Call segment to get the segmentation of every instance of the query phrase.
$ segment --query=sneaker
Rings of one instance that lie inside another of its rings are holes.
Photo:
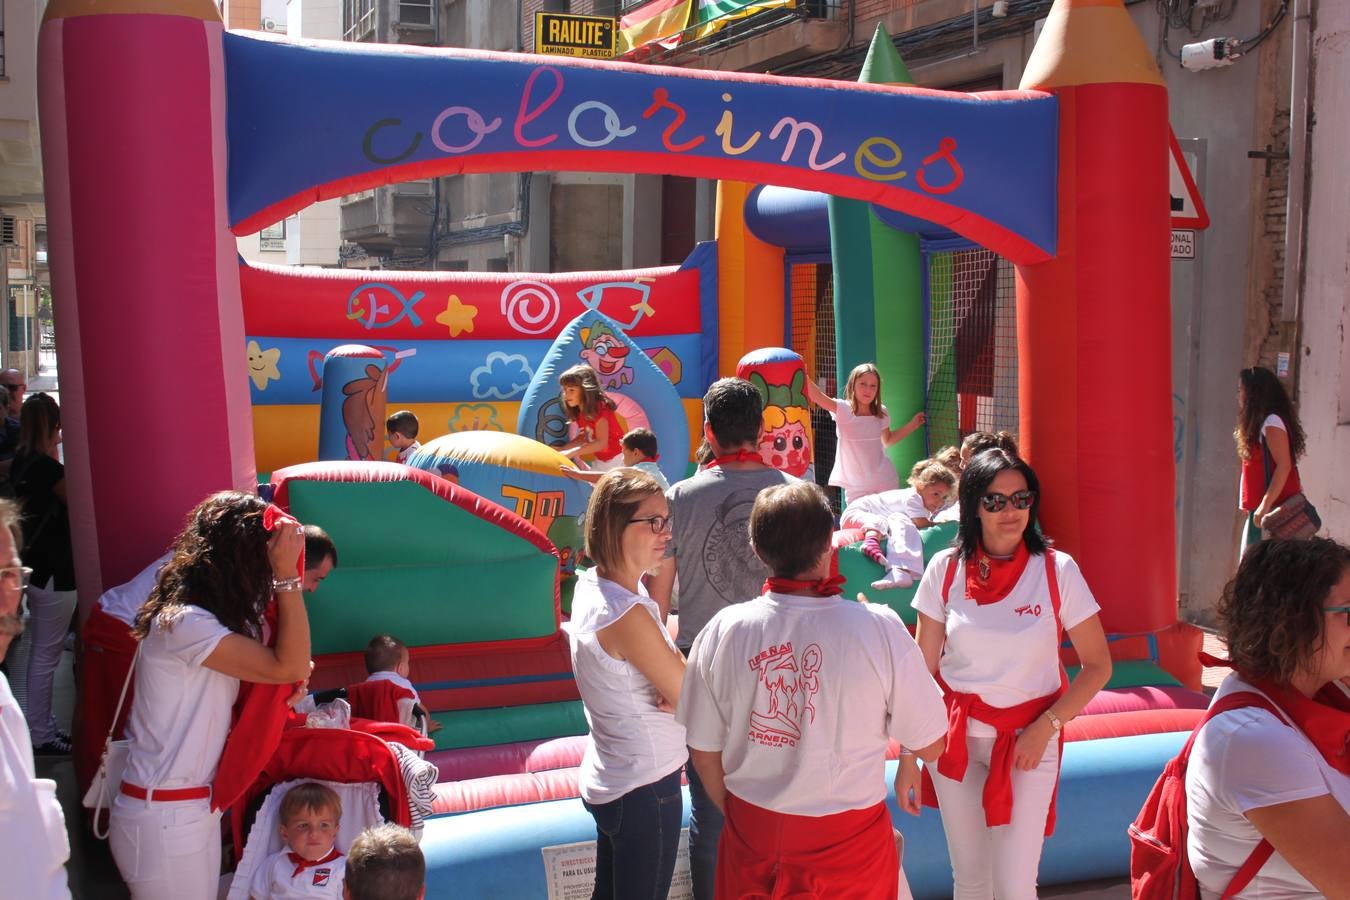
[[[892,567],[887,577],[872,583],[873,589],[881,591],[888,590],[908,588],[914,583],[914,576],[906,570]]]
[[[43,744],[34,746],[33,750],[34,756],[57,756],[70,755],[72,751],[72,746],[71,741],[59,735],[51,740]]]

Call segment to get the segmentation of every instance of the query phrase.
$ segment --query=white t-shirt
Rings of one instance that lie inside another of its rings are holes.
[[[966,597],[964,566],[960,561],[945,603],[941,594],[943,582],[956,550],[951,547],[934,556],[927,567],[911,606],[930,618],[946,624],[946,642],[939,666],[940,674],[954,692],[978,694],[986,704],[1000,708],[1011,707],[1054,692],[1060,685],[1059,638],[1047,581],[1044,557],[1032,555],[1021,577],[1007,597],[996,603],[981,605]],[[1061,618],[1066,632],[1099,612],[1099,608],[1075,561],[1066,552],[1053,552],[1061,603]],[[976,737],[993,737],[996,729],[971,717],[967,734]]]
[[[397,452],[396,462],[403,464],[407,464],[408,459],[421,448],[421,443],[415,440],[410,444]]]
[[[1287,427],[1281,417],[1276,414],[1270,413],[1263,422],[1261,427],[1261,431],[1263,435],[1272,428],[1287,432]]]
[[[677,717],[686,726],[689,746],[704,751],[721,751],[727,789],[740,799],[785,814],[819,816],[872,806],[886,797],[885,756],[889,738],[909,747],[923,747],[942,737],[948,726],[945,706],[920,652],[896,613],[886,606],[773,592],[720,611],[696,638],[688,662]]]
[[[160,569],[172,558],[172,553],[166,553],[148,566],[129,581],[105,591],[98,601],[100,608],[106,613],[122,621],[130,626],[134,624],[135,615],[148,598],[157,582]]]
[[[4,675],[0,672],[0,870],[3,880],[0,895],[28,900],[67,900],[71,897],[65,868],[70,848],[62,810],[56,798],[56,785],[52,779],[36,779],[30,734],[24,717]]]
[[[844,399],[836,399],[834,409],[826,411],[835,419],[838,440],[834,464],[828,484],[843,488],[851,495],[862,496],[893,489],[899,486],[899,477],[894,465],[886,455],[881,435],[890,424],[890,416],[884,410],[880,416],[854,414],[851,403]]]
[[[295,864],[290,858],[288,848],[270,856],[256,871],[249,892],[250,900],[304,900],[308,898],[330,898],[340,900],[345,876],[345,855],[340,855],[335,859],[316,865],[307,866],[297,873]]]
[[[579,575],[573,596],[571,621],[567,624],[574,672],[590,731],[579,773],[581,798],[593,804],[612,802],[635,788],[653,783],[679,769],[687,759],[684,727],[671,714],[656,708],[660,696],[655,686],[630,662],[613,658],[599,644],[597,633],[633,610],[632,615],[650,615],[673,653],[677,651],[661,621],[658,607],[644,591],[636,594],[609,580],[599,578],[593,567]]]
[[[1350,812],[1350,778],[1331,767],[1307,737],[1261,708],[1244,708],[1219,714],[1203,727],[1192,750],[1186,777],[1189,858],[1205,900],[1220,896],[1262,837],[1245,816],[1249,810],[1331,794],[1343,808]],[[1237,898],[1314,898],[1322,895],[1277,852],[1271,856]],[[1216,692],[1215,700],[1233,692],[1257,690],[1232,673]]]
[[[239,680],[201,665],[230,631],[209,611],[190,605],[171,629],[162,628],[158,617],[142,644],[135,666],[135,697],[125,732],[130,744],[124,778],[130,783],[150,789],[195,787],[212,784],[231,723],[231,712],[239,689]]]
[[[907,487],[861,497],[850,502],[844,512],[845,516],[858,513],[887,518],[898,515],[904,515],[911,519],[930,518],[934,514],[925,507],[922,497],[916,489]]]
[[[657,463],[649,460],[643,460],[631,467],[652,476],[661,486],[663,491],[669,489],[669,484],[664,474]]]

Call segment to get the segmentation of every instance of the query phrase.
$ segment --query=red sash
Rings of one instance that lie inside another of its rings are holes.
[[[968,763],[967,720],[972,717],[995,728],[996,736],[990,762],[990,772],[983,791],[983,805],[988,827],[1010,824],[1013,805],[1012,773],[1018,729],[1027,727],[1043,714],[1068,688],[1067,672],[1060,664],[1060,686],[1056,691],[1012,707],[1003,708],[990,706],[976,694],[954,692],[938,675],[936,679],[943,690],[948,707],[949,725],[945,748],[937,763],[938,771],[945,777],[958,781],[964,780]],[[1052,550],[1047,549],[1044,555],[1051,602],[1059,637],[1062,641],[1061,602]],[[930,771],[926,766],[922,774],[921,800],[924,806],[937,807],[938,802]],[[1057,784],[1048,809],[1045,836],[1053,834],[1056,818]],[[957,569],[957,560],[953,556],[945,576],[941,595],[946,600]],[[1061,763],[1064,737],[1062,728],[1058,735]]]

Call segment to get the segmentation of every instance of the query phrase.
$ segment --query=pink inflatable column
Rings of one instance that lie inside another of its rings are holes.
[[[223,26],[212,0],[50,0],[39,36],[39,95],[53,289],[59,347],[65,457],[82,611],[106,586],[127,580],[163,550],[192,506],[212,491],[255,484],[235,241],[227,229]]]

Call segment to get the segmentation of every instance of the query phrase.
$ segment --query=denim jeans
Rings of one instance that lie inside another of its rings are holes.
[[[723,814],[709,798],[691,762],[686,768],[691,800],[689,853],[694,900],[714,900],[718,847],[724,823]]]
[[[671,885],[680,835],[682,815],[681,770],[677,770],[655,782],[636,788],[612,802],[595,805],[582,801],[597,823],[597,842],[595,882],[592,900],[665,900]]]

